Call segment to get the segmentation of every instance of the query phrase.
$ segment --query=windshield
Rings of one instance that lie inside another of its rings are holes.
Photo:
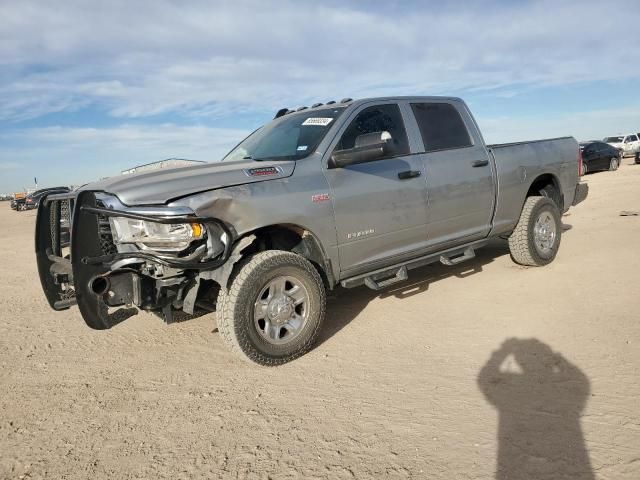
[[[614,136],[612,137],[606,137],[604,140],[605,143],[622,143],[624,137],[622,136]]]
[[[236,161],[244,159],[263,160],[297,160],[308,156],[313,152],[335,121],[343,111],[345,107],[338,108],[303,111],[299,113],[289,114],[275,120],[256,130],[224,157],[223,161]]]

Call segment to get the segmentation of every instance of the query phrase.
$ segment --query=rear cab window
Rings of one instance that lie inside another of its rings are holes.
[[[422,138],[424,144],[425,152],[429,152],[470,147],[473,145],[469,132],[459,112],[452,104],[446,103],[412,103],[411,107],[419,128]]]

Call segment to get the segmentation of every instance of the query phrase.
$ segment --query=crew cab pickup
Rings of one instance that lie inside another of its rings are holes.
[[[106,179],[66,194],[49,195],[40,202],[36,230],[37,261],[43,290],[52,308],[60,311],[77,304],[86,324],[95,329],[108,329],[141,310],[155,312],[168,323],[181,316],[216,310],[218,328],[228,346],[246,359],[264,365],[278,365],[308,352],[318,335],[325,316],[325,292],[339,285],[348,288],[364,285],[375,290],[406,280],[410,269],[438,261],[450,266],[473,258],[476,250],[495,237],[507,238],[513,260],[521,265],[542,266],[554,260],[561,242],[561,214],[587,197],[587,185],[580,182],[581,159],[577,141],[571,137],[487,146],[473,117],[462,99],[445,97],[392,97],[332,102],[278,112],[274,119],[245,138],[220,162]]]
[[[640,150],[640,134],[631,133],[631,134],[606,137],[602,142],[607,143],[613,147],[618,149],[621,153],[621,158],[628,155],[633,155]]]

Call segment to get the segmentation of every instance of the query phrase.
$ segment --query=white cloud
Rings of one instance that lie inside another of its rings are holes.
[[[1,182],[8,188],[12,185],[23,185],[30,182],[35,175],[43,185],[86,183],[105,176],[117,175],[121,170],[145,163],[171,157],[185,158],[212,161],[218,160],[250,132],[242,130],[191,126],[187,127],[167,124],[153,127],[128,125],[112,128],[72,128],[54,127],[11,130],[0,134],[0,171],[7,171]]]
[[[19,168],[19,164],[15,162],[0,162],[0,172],[8,171],[13,170]]]
[[[586,140],[601,139],[609,135],[636,132],[640,132],[640,111],[636,108],[619,108],[615,109],[592,110],[554,116],[553,118],[536,116],[512,118],[508,117],[487,118],[479,117],[477,120],[486,142],[492,143],[529,140],[562,136],[573,136],[579,140]]]
[[[602,11],[624,12],[624,25],[640,24],[640,11],[635,0],[621,0],[604,6],[601,2],[578,1],[558,2],[548,0],[497,5],[485,2],[446,5],[441,2],[401,3],[390,12],[367,3],[373,10],[365,13],[361,3],[268,2],[258,1],[191,2],[114,0],[106,3],[76,1],[44,2],[24,0],[0,5],[0,18],[4,18],[0,44],[0,117],[12,120],[36,117],[48,112],[75,110],[91,103],[119,117],[136,117],[172,112],[190,115],[217,115],[249,109],[262,111],[348,95],[353,96],[406,93],[449,93],[467,89],[505,89],[510,95],[522,86],[568,84],[576,82],[640,77],[640,63],[629,61],[640,48],[640,37],[623,28],[619,19]]]

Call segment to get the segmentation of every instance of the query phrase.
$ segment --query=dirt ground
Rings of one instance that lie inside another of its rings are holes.
[[[50,310],[40,290],[32,243],[35,212],[18,213],[0,205],[0,478],[106,479],[119,478],[390,478],[481,479],[496,478],[564,478],[640,479],[640,216],[619,216],[622,210],[640,211],[640,168],[627,159],[619,171],[587,175],[591,196],[563,218],[566,228],[557,260],[545,268],[522,268],[511,262],[504,241],[493,243],[474,260],[456,267],[432,266],[413,272],[407,285],[380,294],[364,289],[336,291],[331,297],[322,341],[312,352],[291,364],[271,369],[246,364],[228,353],[215,329],[215,314],[168,326],[150,314],[141,314],[109,331],[91,331],[75,309],[57,313]]]

